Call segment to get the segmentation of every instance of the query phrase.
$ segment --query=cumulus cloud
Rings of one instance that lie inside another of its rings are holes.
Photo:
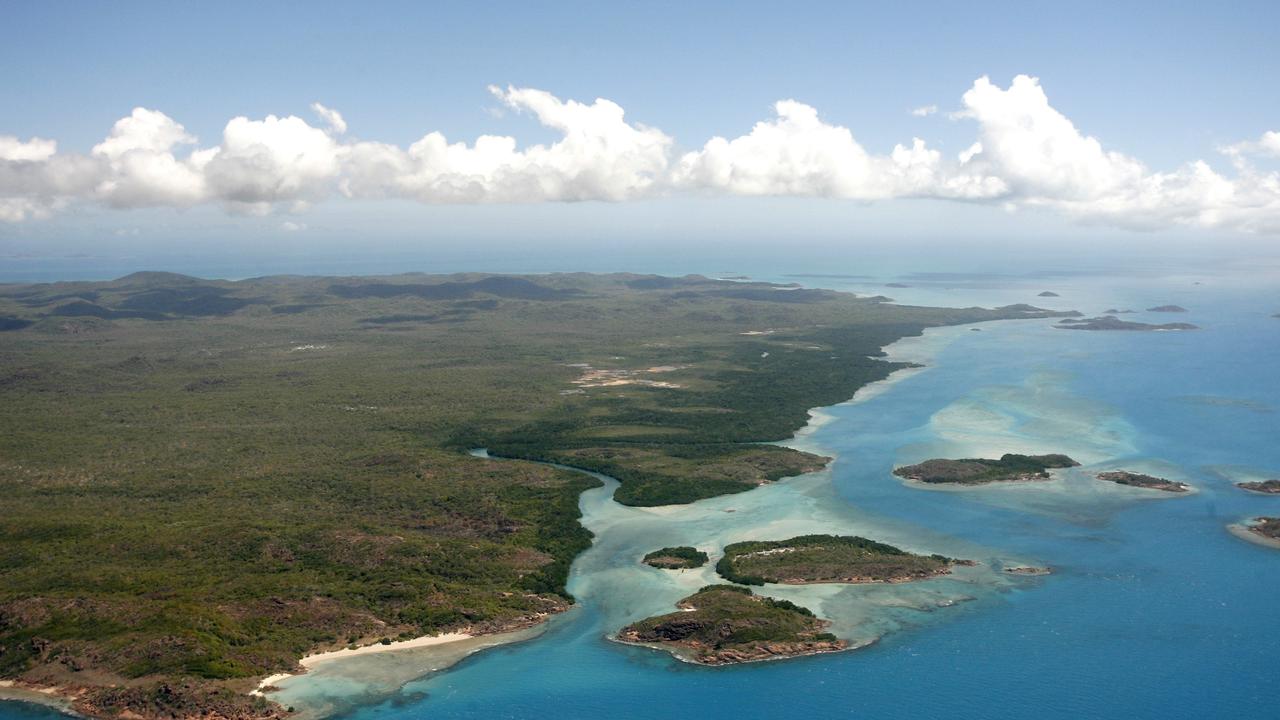
[[[327,107],[318,102],[314,102],[311,106],[312,111],[327,125],[331,133],[335,135],[341,135],[346,133],[348,128],[347,124],[342,115],[336,110]]]
[[[1231,170],[1227,174],[1198,159],[1171,170],[1157,171],[1086,133],[1052,105],[1037,79],[1018,75],[1007,88],[981,77],[962,95],[962,109],[947,116],[976,128],[976,137],[962,152],[945,155],[918,137],[880,153],[863,146],[849,128],[825,120],[815,107],[791,99],[775,103],[772,115],[738,137],[715,137],[680,155],[674,139],[658,129],[628,121],[622,106],[604,98],[585,103],[529,88],[489,88],[504,109],[531,117],[557,135],[552,143],[522,146],[513,136],[483,135],[468,144],[432,131],[407,147],[347,136],[348,125],[339,111],[314,102],[317,126],[297,116],[235,117],[225,125],[219,143],[203,147],[181,124],[156,109],[137,108],[114,125],[105,139],[85,154],[60,152],[54,140],[0,135],[0,222],[45,218],[72,203],[93,202],[121,208],[149,206],[187,207],[212,202],[238,213],[300,212],[330,197],[409,199],[425,203],[501,203],[561,201],[619,201],[678,193],[815,196],[870,202],[901,198],[931,198],[1002,206],[1048,208],[1080,220],[1138,228],[1178,226],[1223,227],[1258,232],[1280,232],[1280,175],[1257,168],[1255,158],[1280,155],[1280,131],[1222,148]],[[911,111],[921,118],[938,112],[932,104]],[[302,230],[304,224],[287,220],[280,228]]]
[[[757,123],[748,134],[731,140],[720,137],[709,140],[702,149],[682,155],[672,175],[675,186],[719,190],[740,195],[800,195],[869,200],[905,197],[991,198],[1007,191],[1000,178],[969,174],[955,165],[944,162],[940,152],[928,148],[923,140],[914,137],[910,146],[898,144],[888,155],[873,155],[857,142],[849,128],[824,123],[814,107],[792,100],[775,103],[776,119]]]

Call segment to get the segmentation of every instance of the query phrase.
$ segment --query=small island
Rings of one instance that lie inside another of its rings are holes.
[[[703,566],[709,559],[707,554],[692,547],[684,546],[663,548],[646,554],[643,559],[644,564],[661,569],[691,569]]]
[[[750,589],[728,585],[710,585],[678,602],[679,611],[646,619],[629,625],[618,632],[617,639],[621,642],[661,648],[672,652],[682,659],[705,665],[720,665],[777,659],[844,650],[849,644],[824,631],[829,623],[818,618],[808,609],[787,601],[755,595]]]
[[[1255,517],[1251,522],[1228,525],[1228,531],[1240,538],[1259,545],[1280,549],[1280,517],[1264,517]]]
[[[1197,330],[1198,326],[1188,323],[1177,323],[1153,324],[1119,320],[1111,314],[1098,317],[1082,319],[1065,319],[1053,326],[1058,329],[1077,330],[1106,331],[1174,331]]]
[[[1025,565],[1005,566],[1002,571],[1006,574],[1024,576],[1041,576],[1051,574],[1052,570],[1048,567],[1033,566]]]
[[[1060,297],[1059,294],[1052,291],[1046,291],[1039,292],[1038,297]]]
[[[1236,486],[1247,491],[1262,494],[1280,494],[1280,479],[1269,479],[1269,480],[1253,482],[1244,482],[1236,483]]]
[[[1126,471],[1111,471],[1100,473],[1094,476],[1097,480],[1135,487],[1178,493],[1186,493],[1190,488],[1186,483],[1178,482],[1143,474]]]
[[[1178,313],[1184,313],[1189,311],[1187,309],[1177,305],[1163,305],[1154,307],[1147,308],[1147,312]]]
[[[972,561],[956,560],[940,555],[921,555],[908,552],[893,546],[856,536],[809,535],[778,541],[748,541],[727,545],[723,556],[716,566],[716,571],[726,579],[739,584],[762,585],[766,583],[796,584],[837,583],[851,584],[908,582],[949,574],[953,565],[973,565]]]
[[[989,459],[930,459],[918,464],[899,467],[892,471],[894,475],[909,480],[929,484],[977,485],[998,482],[1020,482],[1049,480],[1048,470],[1079,466],[1078,462],[1063,454],[1050,454],[1033,456],[1009,453],[997,460]]]
[[[1135,312],[1134,310],[1130,309],[1118,309],[1112,308],[1104,311],[1104,315],[1131,314]]]
[[[912,287],[908,284],[898,282],[885,283],[885,287],[890,288],[896,288],[900,289],[904,288],[908,288]]]

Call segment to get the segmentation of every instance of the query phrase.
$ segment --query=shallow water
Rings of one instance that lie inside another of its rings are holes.
[[[823,717],[908,718],[1187,718],[1266,715],[1274,705],[1274,646],[1280,637],[1274,598],[1280,583],[1280,552],[1236,539],[1225,526],[1256,514],[1280,514],[1280,499],[1241,492],[1231,483],[1280,475],[1280,319],[1280,284],[1273,275],[1159,274],[1118,283],[1113,276],[914,278],[910,289],[883,290],[882,280],[807,280],[865,292],[888,292],[906,303],[962,305],[1027,302],[1086,311],[1176,303],[1192,309],[1187,315],[1135,314],[1137,321],[1193,321],[1205,329],[1187,333],[1063,332],[1045,321],[1012,321],[938,330],[894,345],[891,356],[928,364],[865,390],[852,402],[830,408],[795,443],[838,457],[828,471],[674,509],[628,509],[608,500],[608,487],[583,494],[584,521],[597,535],[597,543],[575,563],[570,586],[582,606],[549,624],[541,638],[472,655],[450,669],[405,683],[390,670],[355,690],[348,714],[361,718],[543,718]],[[795,600],[834,620],[834,632],[871,646],[847,653],[728,668],[701,668],[678,662],[665,653],[611,643],[605,637],[631,620],[670,609],[675,600],[714,579],[711,570],[664,572],[638,564],[639,556],[662,545],[691,544],[716,555],[725,543],[753,537],[785,537],[806,532],[858,533],[911,549],[979,559],[984,564],[944,578],[906,585],[769,587],[766,592]],[[959,491],[919,489],[890,475],[893,466],[932,456],[990,456],[1009,451],[1065,452],[1087,464],[1048,481]],[[1088,472],[1116,467],[1188,481],[1198,492],[1183,496],[1098,483]],[[997,571],[1003,562],[1051,565],[1049,577],[1010,577]],[[29,717],[5,706],[0,718]],[[1053,289],[1061,298],[1035,298],[1041,289]]]

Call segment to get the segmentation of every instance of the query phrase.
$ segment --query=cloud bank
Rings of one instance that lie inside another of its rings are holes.
[[[555,142],[521,147],[514,137],[484,135],[471,142],[453,142],[433,131],[407,147],[349,137],[347,123],[337,110],[313,103],[316,124],[297,116],[230,119],[218,144],[204,147],[175,120],[156,110],[138,108],[114,124],[106,138],[87,154],[60,153],[54,140],[0,135],[0,222],[46,218],[75,203],[97,203],[116,208],[188,207],[215,202],[236,213],[298,212],[327,199],[401,198],[426,203],[526,203],[559,201],[619,201],[677,194],[823,197],[868,202],[905,198],[929,198],[1016,208],[1047,208],[1077,220],[1137,229],[1185,226],[1280,234],[1280,172],[1258,169],[1256,159],[1280,157],[1280,131],[1219,148],[1230,170],[1224,175],[1202,159],[1160,172],[1084,133],[1052,105],[1037,79],[1018,75],[1006,89],[980,77],[961,97],[961,109],[948,117],[976,128],[975,140],[964,152],[948,157],[918,137],[879,154],[862,146],[850,129],[825,121],[815,108],[792,99],[776,102],[773,115],[737,138],[713,137],[698,148],[679,153],[676,141],[662,131],[627,121],[623,108],[604,98],[587,104],[528,88],[489,88],[496,99],[512,111],[528,114],[559,135]],[[912,112],[923,117],[937,110],[929,105]]]

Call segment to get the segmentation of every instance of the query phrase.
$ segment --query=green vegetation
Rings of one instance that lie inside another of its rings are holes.
[[[1276,540],[1280,540],[1280,518],[1274,517],[1257,517],[1248,527],[1250,531],[1269,539]]]
[[[666,569],[691,569],[703,566],[709,559],[707,554],[692,547],[684,546],[668,547],[646,554],[643,559],[644,563],[657,568]]]
[[[1187,492],[1189,488],[1187,484],[1143,474],[1124,471],[1101,472],[1095,476],[1097,480],[1129,486],[1179,493]]]
[[[1237,487],[1252,492],[1264,494],[1280,494],[1280,479],[1269,479],[1269,480],[1253,482],[1245,482],[1237,483]]]
[[[1028,310],[906,308],[843,294],[686,277],[559,275],[531,277],[410,275],[371,279],[276,277],[225,283],[163,273],[139,273],[111,282],[0,287],[0,493],[5,499],[0,535],[0,677],[71,687],[131,687],[113,707],[134,707],[139,692],[170,704],[228,688],[241,693],[266,674],[288,670],[308,651],[466,628],[480,633],[528,623],[568,606],[564,585],[570,562],[591,540],[579,523],[578,496],[592,479],[534,463],[488,461],[464,452],[482,446],[509,458],[551,459],[619,477],[619,500],[643,506],[688,501],[749,488],[821,466],[823,458],[755,442],[785,439],[806,422],[808,408],[844,401],[859,387],[902,366],[876,359],[881,346],[931,326],[1037,315]]]
[[[1079,466],[1078,462],[1064,455],[1054,454],[1030,456],[1010,453],[1002,456],[999,460],[985,459],[933,459],[917,464],[896,468],[892,473],[902,478],[925,483],[949,483],[965,485],[973,485],[994,482],[1029,481],[1050,479],[1047,470]]]
[[[823,631],[827,623],[815,617],[811,611],[788,601],[754,595],[749,589],[726,585],[710,585],[677,603],[680,611],[647,619],[627,626],[619,632],[618,639],[625,642],[666,646],[702,664],[727,664],[841,650],[847,647],[846,643]]]
[[[729,544],[716,566],[717,573],[731,582],[749,585],[762,585],[767,582],[792,584],[900,582],[927,578],[949,573],[955,561],[940,555],[917,555],[886,544],[855,536],[807,535],[779,541],[752,541]]]

